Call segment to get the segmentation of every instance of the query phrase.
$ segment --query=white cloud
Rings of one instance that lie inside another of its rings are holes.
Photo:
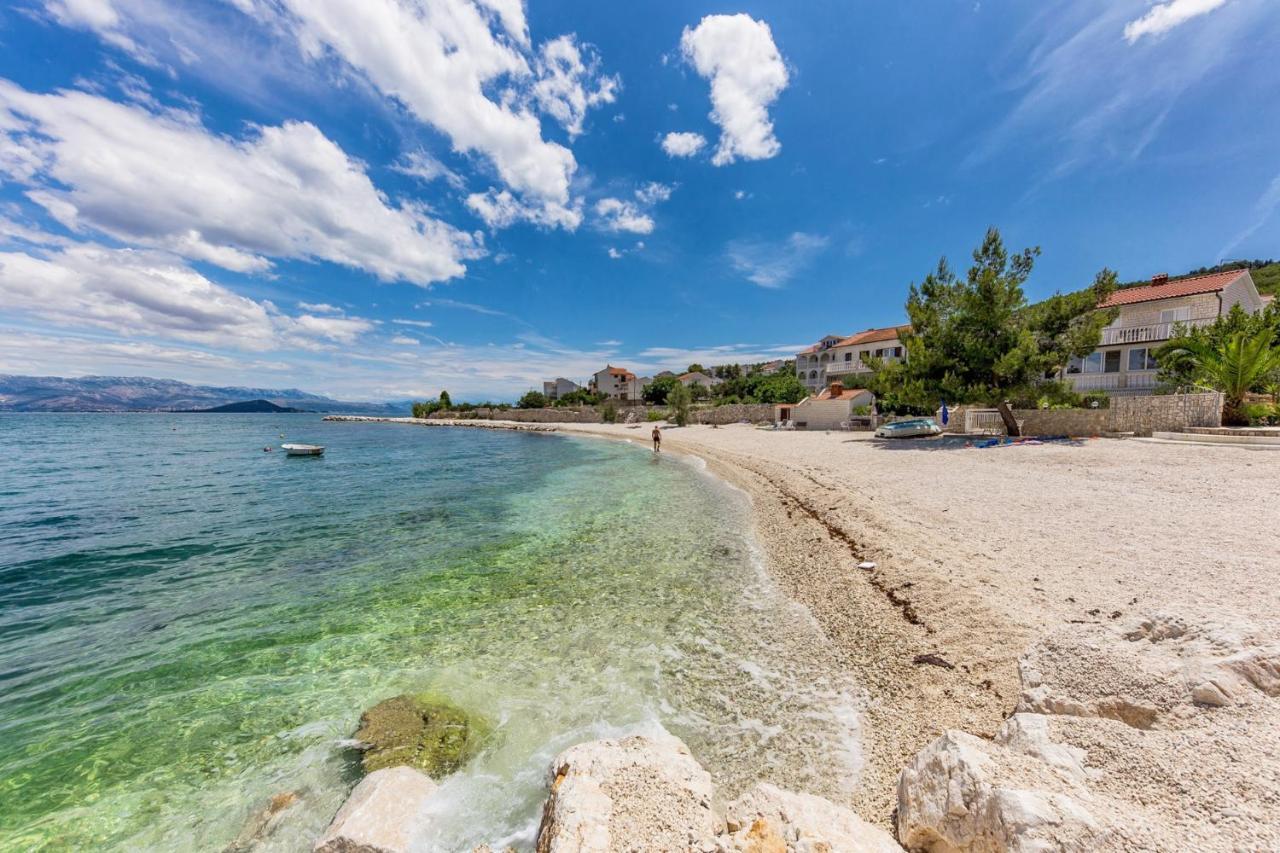
[[[691,157],[695,155],[706,145],[707,141],[702,135],[694,132],[672,132],[665,135],[661,141],[661,147],[669,157]]]
[[[402,104],[414,116],[446,133],[457,152],[478,152],[490,160],[506,187],[535,201],[567,206],[576,161],[567,147],[542,139],[539,119],[517,99],[492,100],[488,93],[502,90],[500,80],[527,84],[533,76],[520,41],[492,31],[489,12],[497,11],[508,35],[513,29],[524,32],[523,15],[512,0],[477,5],[469,0],[434,0],[430,4],[408,0],[369,0],[356,4],[340,0],[278,0],[288,11],[287,24],[293,28],[304,51],[315,60],[334,55],[367,79],[378,91]]]
[[[609,231],[642,234],[651,233],[655,226],[654,220],[633,203],[615,198],[603,198],[595,204],[595,212],[599,218],[601,227]]]
[[[569,206],[554,204],[531,204],[524,201],[508,190],[491,188],[487,192],[470,194],[466,200],[466,205],[492,229],[506,228],[517,223],[529,223],[543,227],[561,227],[571,231],[577,228],[582,218],[580,203],[576,201]]]
[[[298,302],[298,307],[304,311],[316,314],[339,314],[343,313],[342,309],[336,306],[326,303],[318,303]]]
[[[141,61],[152,64],[155,60],[124,32],[120,13],[111,0],[47,0],[45,4],[46,9],[58,23],[71,28],[84,29],[96,32],[105,41],[129,53]]]
[[[626,254],[615,247],[608,247],[607,253],[610,258],[615,260],[620,259]]]
[[[396,336],[391,338],[390,343],[399,346],[420,346],[421,342],[413,338],[405,336]]]
[[[1192,19],[1209,13],[1225,5],[1229,0],[1169,0],[1169,2],[1160,3],[1149,9],[1145,15],[1126,24],[1124,28],[1124,37],[1131,45],[1144,36],[1158,36]]]
[[[572,35],[563,35],[542,44],[536,66],[538,79],[532,90],[532,94],[540,108],[564,126],[570,137],[574,138],[583,133],[583,123],[588,109],[615,102],[620,83],[618,76],[600,75],[600,58],[594,48],[588,45],[579,45]]]
[[[828,246],[828,237],[800,232],[794,232],[783,241],[732,241],[727,248],[726,255],[733,268],[757,285],[767,288],[779,288],[783,286],[812,261],[815,256]]]
[[[406,153],[392,168],[393,170],[416,178],[425,183],[429,183],[438,179],[443,179],[454,189],[461,190],[465,185],[463,179],[428,152],[422,149],[418,149]]]
[[[676,187],[658,182],[649,182],[635,191],[636,198],[643,204],[652,205],[667,201]]]
[[[431,328],[434,324],[430,321],[407,319],[393,319],[391,322],[395,324],[410,326],[421,328]]]
[[[0,303],[4,311],[38,317],[58,325],[109,329],[123,336],[157,337],[244,350],[266,350],[289,346],[308,348],[327,342],[350,344],[374,325],[362,318],[284,314],[268,301],[260,302],[241,296],[201,275],[172,255],[151,250],[115,249],[87,243],[53,249],[0,253]]]
[[[768,25],[745,14],[705,16],[696,28],[684,30],[681,41],[682,52],[698,73],[711,82],[712,120],[721,127],[721,137],[712,161],[714,165],[726,165],[740,159],[770,159],[780,151],[780,142],[775,138],[768,108],[788,85],[787,68],[774,42]]]
[[[370,272],[379,278],[425,284],[463,274],[463,260],[483,255],[477,238],[426,215],[422,207],[406,201],[394,206],[373,184],[360,165],[310,123],[296,122],[254,129],[245,139],[235,140],[209,133],[192,114],[169,111],[162,114],[75,90],[41,95],[0,79],[0,146],[26,153],[24,158],[0,157],[0,166],[12,179],[30,185],[27,195],[70,230],[94,229],[126,242],[166,250],[241,272],[264,271],[272,258],[322,260]]]

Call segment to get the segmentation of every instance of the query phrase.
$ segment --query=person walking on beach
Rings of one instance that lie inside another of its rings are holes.
[[[661,446],[661,436],[660,429],[655,425],[652,432],[653,449],[655,453],[660,452]]]

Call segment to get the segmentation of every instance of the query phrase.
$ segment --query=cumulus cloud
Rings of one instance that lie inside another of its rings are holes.
[[[694,156],[706,145],[707,141],[701,134],[693,132],[672,132],[665,135],[661,141],[661,147],[668,156],[685,158]]]
[[[712,120],[721,127],[721,136],[712,161],[715,165],[726,165],[740,158],[752,160],[772,158],[781,150],[767,110],[789,83],[787,68],[774,42],[768,25],[745,14],[705,16],[696,28],[684,30],[681,41],[683,55],[699,74],[711,83]]]
[[[304,51],[313,58],[336,57],[418,118],[446,133],[459,153],[478,153],[489,160],[508,189],[528,198],[527,205],[542,203],[566,207],[577,162],[568,148],[542,138],[540,121],[519,97],[492,99],[490,93],[505,90],[502,80],[526,86],[535,77],[523,48],[525,26],[522,12],[513,0],[478,3],[467,0],[433,0],[430,4],[413,0],[369,0],[356,4],[341,0],[277,0],[284,11],[284,25],[292,29]],[[506,32],[495,32],[491,25],[495,13]],[[567,221],[553,215],[551,221]],[[512,39],[513,30],[522,34]]]
[[[727,248],[726,255],[733,268],[753,283],[766,288],[781,288],[812,261],[815,256],[828,246],[828,237],[800,232],[794,232],[783,241],[732,241]]]
[[[620,83],[620,77],[600,74],[601,62],[598,53],[590,45],[580,45],[572,35],[563,35],[542,44],[536,66],[538,78],[532,89],[533,96],[541,110],[555,118],[566,130],[572,139],[582,134],[585,115],[590,108],[615,102]]]
[[[639,206],[632,202],[610,197],[599,200],[594,208],[602,228],[609,231],[642,234],[650,234],[655,226],[654,220],[641,210]]]
[[[1192,19],[1209,13],[1225,5],[1229,0],[1172,0],[1152,6],[1141,18],[1130,21],[1124,28],[1124,37],[1131,44],[1146,36],[1158,36]]]
[[[118,249],[86,243],[30,252],[0,252],[0,302],[6,311],[38,317],[59,325],[108,329],[124,336],[158,337],[245,350],[268,350],[284,346],[311,347],[327,342],[348,344],[374,327],[368,319],[306,314],[287,316],[271,303],[252,300],[215,283],[170,254],[151,250]]]
[[[195,115],[172,111],[160,113],[75,90],[39,95],[0,79],[0,148],[22,153],[15,157],[0,157],[0,173],[29,186],[28,197],[70,230],[93,229],[133,244],[165,250],[243,273],[268,269],[271,258],[322,260],[366,271],[384,280],[404,280],[423,285],[463,274],[463,260],[483,255],[478,238],[428,216],[420,204],[391,202],[374,185],[360,165],[310,123],[300,122],[254,128],[244,139],[231,139],[208,132]]]
[[[420,346],[421,342],[413,338],[405,336],[393,336],[390,341],[391,344],[399,346]]]
[[[154,64],[154,58],[125,33],[120,12],[111,0],[46,0],[45,9],[58,23],[71,28],[90,30],[97,33],[104,41],[121,49],[148,64]]]

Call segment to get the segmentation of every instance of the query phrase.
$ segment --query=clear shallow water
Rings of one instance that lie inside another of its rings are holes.
[[[828,667],[815,626],[779,596],[762,571],[749,534],[746,499],[684,461],[626,444],[552,436],[368,424],[327,424],[309,415],[2,415],[0,419],[0,826],[0,849],[223,849],[270,796],[292,790],[300,796],[262,850],[307,850],[356,780],[354,756],[342,747],[363,708],[402,691],[430,691],[487,718],[497,730],[487,752],[442,785],[422,850],[466,850],[483,841],[531,845],[550,758],[580,739],[662,727],[682,736],[729,794],[764,778],[829,795],[849,790],[857,764],[853,689]],[[322,459],[288,459],[260,448],[280,443],[279,433],[329,447]]]

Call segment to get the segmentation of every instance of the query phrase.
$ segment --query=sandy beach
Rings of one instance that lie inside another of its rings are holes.
[[[1265,451],[1120,439],[982,449],[909,442],[890,447],[866,434],[769,431],[739,425],[664,429],[664,450],[693,453],[752,496],[757,533],[780,585],[814,614],[838,659],[864,687],[864,766],[853,808],[872,823],[894,825],[898,774],[917,753],[950,728],[990,739],[1020,704],[1019,660],[1038,642],[1053,636],[1068,661],[1080,661],[1077,690],[1106,697],[1161,689],[1160,680],[1132,688],[1133,676],[1116,668],[1112,642],[1126,655],[1136,636],[1154,634],[1170,619],[1186,637],[1204,635],[1219,646],[1243,639],[1267,648],[1263,671],[1275,676],[1280,545],[1274,524],[1280,513],[1276,482],[1280,457]],[[1154,721],[1120,722],[1122,715],[1057,708],[1052,735],[1082,751],[1093,810],[1122,826],[1107,841],[1107,849],[1273,849],[1280,841],[1273,810],[1280,804],[1280,714],[1270,682],[1229,707],[1176,709]],[[649,425],[558,425],[561,431],[648,443]],[[1194,662],[1189,657],[1166,673],[1169,683]]]

